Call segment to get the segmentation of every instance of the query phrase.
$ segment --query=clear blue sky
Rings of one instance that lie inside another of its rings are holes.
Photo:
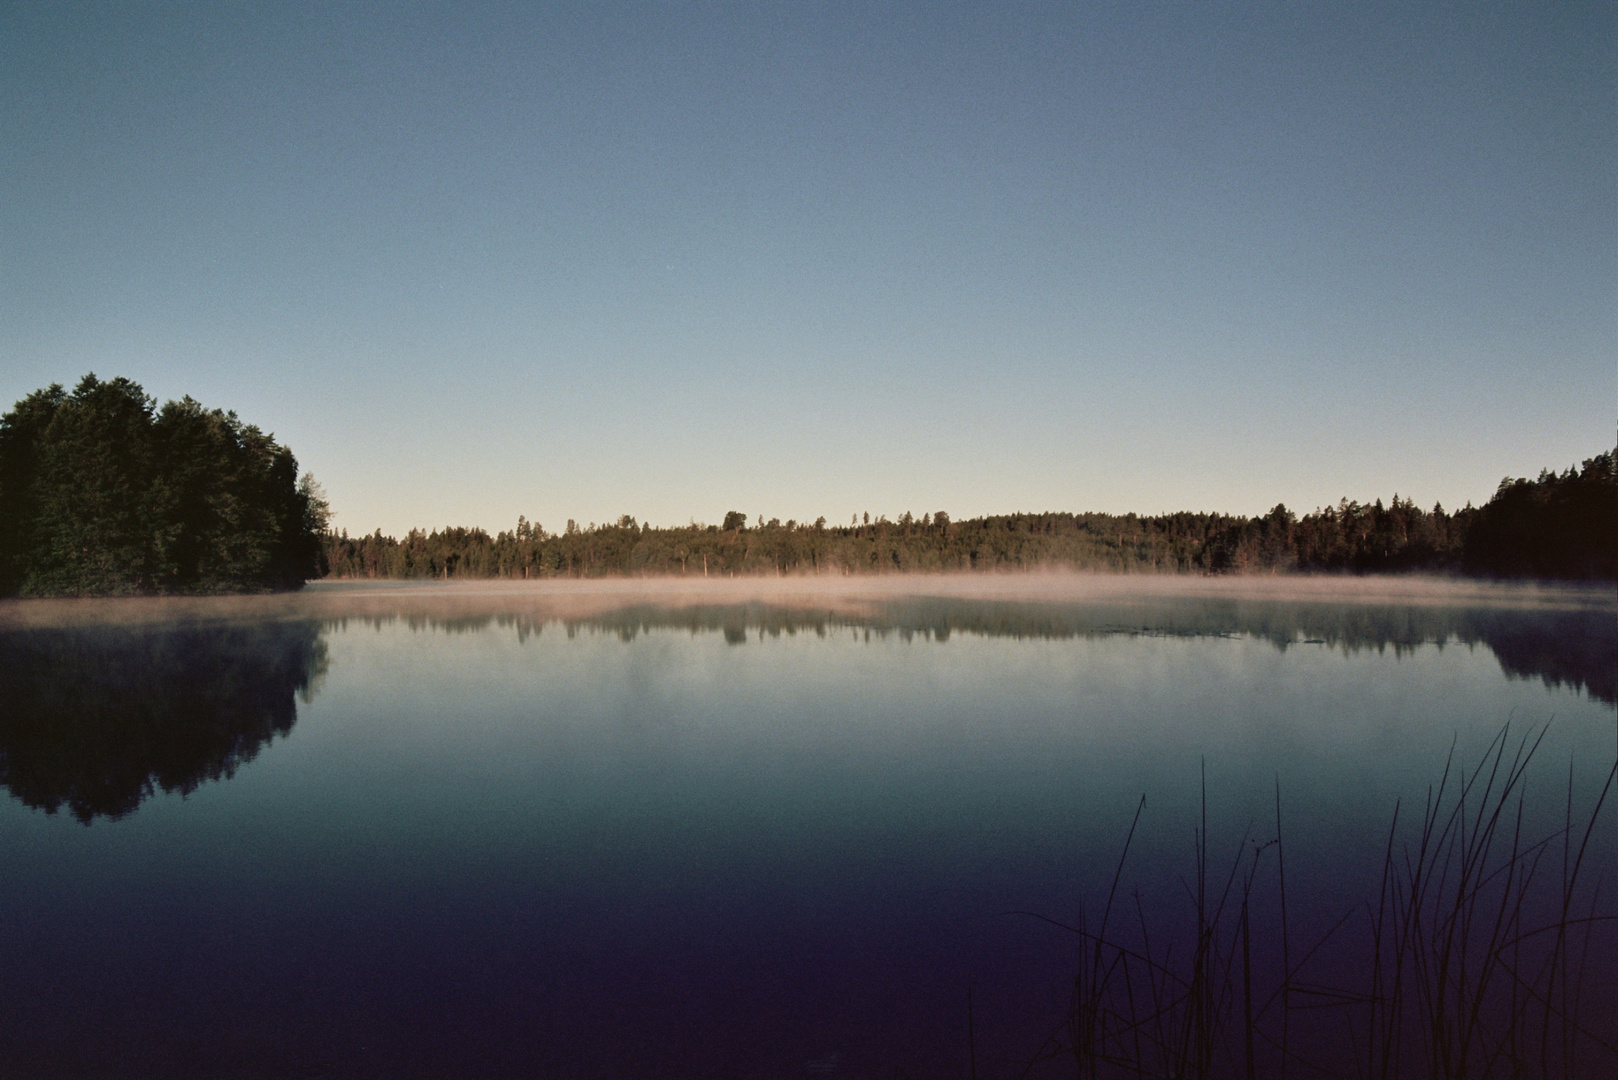
[[[1219,509],[1242,512],[1407,494],[1426,504],[1485,500],[1501,476],[1563,467],[1613,445],[1618,414],[1618,5],[1440,4],[321,4],[5,4],[0,22],[0,407],[49,382],[126,374],[162,400],[188,393],[274,431],[322,481],[348,530],[602,520],[717,521],[725,511],[846,522],[852,513]]]

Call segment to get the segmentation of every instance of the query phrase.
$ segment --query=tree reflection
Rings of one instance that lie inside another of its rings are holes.
[[[2,631],[0,637],[0,781],[24,804],[52,812],[64,806],[81,822],[126,816],[156,790],[188,794],[205,782],[228,777],[276,736],[288,734],[296,719],[295,694],[306,694],[325,668],[326,652],[318,624],[302,621],[129,627],[96,626]]]
[[[1608,704],[1618,703],[1618,616],[1609,608],[1573,608],[1298,602],[1216,598],[1077,603],[914,597],[868,601],[844,607],[752,603],[687,605],[632,604],[583,617],[559,618],[545,611],[499,611],[475,615],[420,612],[363,616],[365,623],[381,624],[403,618],[412,628],[461,633],[496,626],[514,628],[522,640],[557,622],[570,637],[580,633],[609,633],[627,642],[644,632],[721,633],[732,646],[758,639],[853,630],[867,637],[946,642],[955,634],[1032,639],[1098,638],[1119,635],[1170,637],[1247,637],[1265,640],[1282,650],[1305,645],[1321,645],[1350,653],[1369,649],[1403,651],[1430,644],[1482,645],[1492,652],[1509,678],[1542,680],[1549,687],[1567,686]]]

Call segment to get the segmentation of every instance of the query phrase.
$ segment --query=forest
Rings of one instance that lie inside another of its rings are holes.
[[[1612,450],[1558,473],[1504,480],[1485,506],[1426,510],[1399,496],[1367,505],[1346,500],[1299,517],[1282,504],[1260,517],[1190,512],[1152,516],[1057,512],[999,515],[956,521],[947,512],[856,518],[847,525],[756,519],[732,510],[720,524],[655,528],[624,515],[615,522],[549,531],[521,516],[510,532],[457,527],[396,537],[331,531],[326,498],[287,448],[231,412],[206,408],[189,397],[161,406],[130,379],[99,380],[91,373],[69,394],[59,384],[34,392],[0,418],[0,597],[262,592],[296,588],[314,578],[523,578],[679,575],[867,574],[1052,569],[1216,574],[1266,572],[1425,572],[1508,578],[1618,581],[1618,475]]]
[[[347,578],[518,578],[678,575],[682,576],[999,571],[1057,568],[1106,572],[1235,573],[1270,572],[1429,572],[1501,578],[1618,580],[1618,477],[1612,450],[1561,472],[1542,471],[1537,479],[1506,478],[1485,506],[1424,510],[1405,498],[1365,505],[1345,500],[1299,517],[1281,504],[1259,518],[1200,512],[1150,516],[1060,512],[1001,515],[956,521],[945,512],[857,519],[846,526],[761,519],[750,525],[745,514],[732,510],[720,524],[654,528],[625,515],[613,523],[581,527],[571,520],[556,534],[520,516],[514,529],[491,534],[479,528],[416,529],[403,536],[326,534],[325,557],[331,576]]]
[[[103,382],[90,373],[69,393],[56,384],[27,396],[0,419],[0,596],[58,596],[256,592],[295,588],[322,573],[328,507],[311,477],[300,478],[292,451],[234,413],[205,408],[189,397],[159,406],[136,383],[123,378]]]

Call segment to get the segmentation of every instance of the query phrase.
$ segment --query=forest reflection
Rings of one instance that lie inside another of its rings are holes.
[[[515,631],[520,641],[551,628],[572,637],[582,633],[608,633],[628,642],[648,632],[720,633],[732,645],[785,636],[853,633],[865,639],[946,642],[954,635],[1056,640],[1122,635],[1172,637],[1247,637],[1267,641],[1279,650],[1319,645],[1351,654],[1364,650],[1405,652],[1427,644],[1489,648],[1509,678],[1541,680],[1548,688],[1567,687],[1609,704],[1618,703],[1618,615],[1607,607],[1527,608],[1262,602],[1226,599],[1159,599],[1145,602],[1065,604],[974,599],[909,597],[834,607],[761,602],[680,606],[641,603],[573,618],[540,609],[478,612],[422,609],[329,618],[324,625],[341,628],[353,621],[377,627],[401,622],[412,629],[462,633],[497,627]]]
[[[0,631],[0,780],[23,804],[52,813],[64,807],[81,822],[126,816],[155,791],[188,794],[205,782],[227,778],[277,736],[289,733],[295,723],[297,695],[308,697],[327,663],[320,624],[310,621],[244,623],[198,623],[137,626],[73,626]]]
[[[212,619],[0,628],[0,781],[25,805],[51,812],[64,808],[81,822],[126,816],[157,791],[187,794],[209,781],[227,778],[296,722],[298,696],[306,698],[327,664],[326,635],[354,625],[455,633],[503,629],[523,640],[542,633],[611,635],[627,642],[654,631],[721,635],[733,646],[800,634],[943,643],[958,635],[1055,640],[1117,636],[1244,637],[1267,641],[1280,651],[1313,645],[1342,651],[1391,650],[1398,654],[1428,644],[1487,647],[1507,676],[1580,691],[1607,704],[1618,704],[1618,616],[1606,608],[1529,608],[1262,602],[1213,598],[1072,604],[954,598],[906,597],[837,605],[759,602],[684,605],[632,603],[572,616],[546,607],[409,604],[345,614],[330,610],[298,618]]]

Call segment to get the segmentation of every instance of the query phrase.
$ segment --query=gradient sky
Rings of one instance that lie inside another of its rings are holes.
[[[1052,509],[1302,511],[1345,497],[1483,502],[1501,477],[1564,467],[1613,445],[1618,414],[1618,5],[1578,4],[866,4],[343,4],[9,4],[0,7],[0,408],[47,383],[125,374],[161,400],[188,394],[274,431],[321,480],[350,532],[462,523],[508,529],[520,513],[551,528],[630,515],[659,524],[718,520],[730,508],[783,519]]]

